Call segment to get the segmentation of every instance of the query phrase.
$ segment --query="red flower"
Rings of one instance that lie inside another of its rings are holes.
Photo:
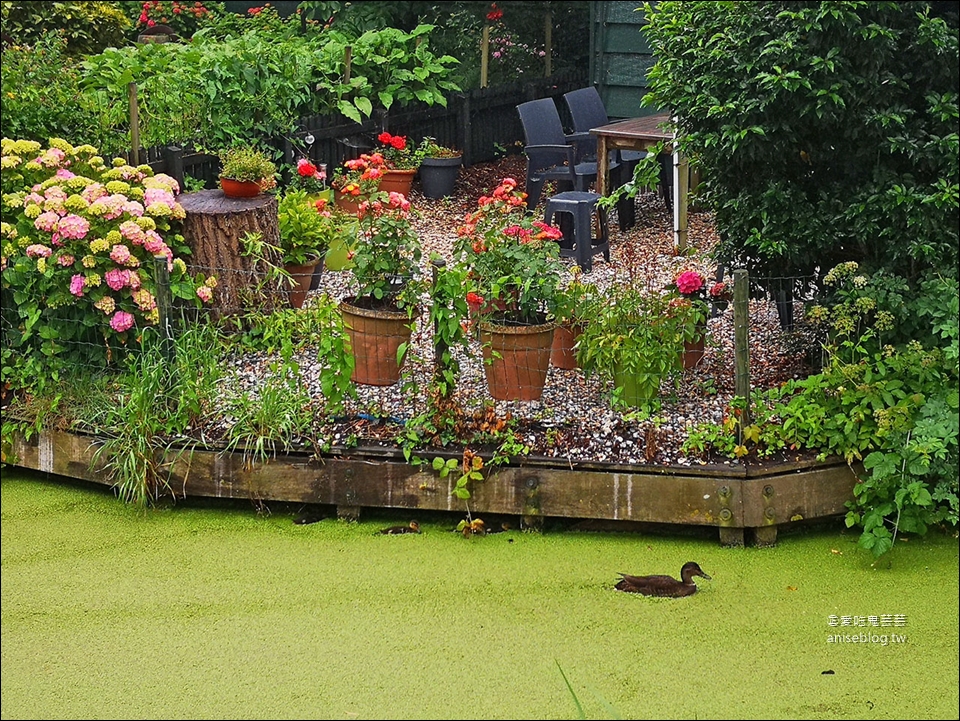
[[[492,3],[491,8],[486,17],[488,21],[495,22],[499,20],[503,17],[503,12],[496,5],[496,3]]]
[[[390,140],[390,145],[394,148],[398,150],[402,150],[406,148],[406,138],[402,136],[395,136]]]
[[[297,169],[298,174],[303,177],[311,177],[317,174],[317,167],[308,161],[298,163]]]
[[[473,292],[468,292],[466,296],[466,301],[471,305],[478,306],[483,303],[483,298],[479,295]]]

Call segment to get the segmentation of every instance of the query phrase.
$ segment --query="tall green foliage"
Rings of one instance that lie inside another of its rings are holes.
[[[721,256],[760,275],[809,275],[852,259],[872,269],[884,268],[912,280],[928,269],[956,269],[958,257],[958,45],[956,12],[935,16],[936,2],[762,2],[666,2],[645,4],[648,21],[645,32],[654,44],[657,62],[649,74],[651,90],[644,102],[672,109],[678,119],[684,150],[705,167],[704,196],[716,212]]]
[[[130,29],[132,24],[115,2],[94,1],[24,2],[0,2],[0,13],[3,23],[3,32],[19,45],[32,45],[49,32],[57,32],[65,39],[68,52],[76,55],[100,52],[106,47],[120,45],[126,41],[125,32]]]

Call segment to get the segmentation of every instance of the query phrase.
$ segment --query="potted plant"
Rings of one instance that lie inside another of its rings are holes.
[[[401,193],[376,192],[370,199],[361,201],[357,215],[359,227],[356,249],[348,255],[353,264],[348,270],[356,287],[354,294],[343,299],[340,308],[354,361],[353,380],[358,383],[383,386],[395,384],[399,379],[405,351],[409,343],[413,321],[419,313],[418,304],[424,285],[420,277],[421,244],[410,220],[410,203]]]
[[[682,370],[683,343],[696,323],[700,313],[691,303],[670,293],[630,284],[613,287],[602,301],[593,306],[594,312],[579,337],[577,357],[579,365],[587,375],[596,375],[613,381],[619,400],[629,406],[649,408],[655,404],[662,380],[673,378]]]
[[[382,155],[375,153],[373,154],[361,154],[358,158],[345,160],[342,165],[335,170],[331,185],[334,191],[334,201],[337,206],[348,212],[355,213],[359,210],[359,204],[380,189],[380,182],[386,169],[386,162]]]
[[[382,132],[376,137],[381,146],[373,154],[382,156],[384,163],[384,172],[380,182],[379,189],[386,192],[398,192],[408,197],[411,189],[413,180],[424,156],[424,143],[417,146],[410,144],[406,136],[392,135],[388,132]]]
[[[326,164],[317,165],[303,156],[296,161],[295,172],[290,183],[290,189],[302,190],[316,199],[328,192],[326,181]]]
[[[276,186],[276,166],[265,153],[254,148],[246,147],[237,147],[220,151],[219,156],[221,163],[220,183],[225,195],[229,197],[253,197]]]
[[[698,365],[702,360],[705,350],[706,322],[710,311],[711,303],[716,307],[724,309],[730,299],[730,293],[725,283],[719,282],[708,285],[703,275],[695,270],[685,270],[679,273],[669,288],[674,297],[689,304],[690,308],[687,317],[689,325],[684,330],[684,343],[683,366],[686,370]]]
[[[278,227],[284,266],[296,283],[291,293],[291,304],[296,308],[302,307],[307,292],[315,286],[323,269],[325,256],[335,239],[356,226],[354,222],[351,226],[350,219],[338,217],[330,210],[328,201],[322,198],[315,201],[304,189],[289,189],[278,198]]]
[[[551,365],[562,370],[570,370],[578,368],[576,345],[583,330],[594,314],[598,296],[595,285],[582,281],[583,273],[579,265],[571,268],[572,278],[566,288],[564,303],[558,313],[558,324],[554,334],[554,339],[551,354]]]
[[[418,173],[422,192],[425,197],[434,199],[446,197],[453,194],[462,161],[462,155],[461,151],[438,144],[434,138],[426,137],[421,145],[424,154],[420,164]]]
[[[467,299],[479,328],[484,357],[488,391],[497,400],[538,400],[542,393],[548,369],[556,317],[566,301],[561,281],[564,267],[559,257],[560,230],[541,221],[532,220],[526,212],[525,194],[516,190],[516,180],[506,177],[489,197],[480,197],[478,209],[466,216],[465,223],[457,229],[456,256],[469,267]]]

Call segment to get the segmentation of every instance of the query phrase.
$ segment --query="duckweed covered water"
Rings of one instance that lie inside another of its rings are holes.
[[[5,467],[2,482],[2,718],[524,718],[577,718],[577,709],[558,669],[560,664],[589,717],[671,718],[956,718],[958,706],[958,541],[938,532],[902,543],[878,565],[856,547],[856,533],[836,528],[783,535],[776,549],[724,549],[710,538],[644,533],[508,532],[467,540],[450,531],[459,516],[419,516],[423,535],[380,536],[379,528],[411,520],[401,515],[369,512],[359,524],[329,519],[303,526],[292,523],[298,509],[285,507],[261,516],[242,504],[197,503],[141,514],[99,489]],[[611,590],[619,572],[676,574],[687,560],[696,560],[714,580],[697,579],[701,591],[686,599],[652,599]]]

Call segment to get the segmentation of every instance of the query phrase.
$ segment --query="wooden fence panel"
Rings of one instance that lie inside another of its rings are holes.
[[[405,109],[395,108],[388,113],[377,112],[359,124],[340,115],[317,115],[300,118],[294,132],[282,139],[270,139],[269,143],[282,152],[284,166],[291,167],[298,157],[308,157],[313,163],[326,163],[329,174],[345,160],[356,156],[375,146],[375,136],[383,130],[410,137],[411,142],[419,143],[423,137],[435,137],[440,144],[462,149],[464,167],[493,160],[504,154],[521,152],[524,140],[516,105],[528,100],[550,97],[556,101],[563,119],[566,111],[561,99],[563,93],[585,86],[587,79],[587,70],[574,70],[546,78],[523,81],[447,95],[447,106],[415,103]],[[177,178],[183,188],[183,174],[204,180],[207,189],[217,187],[219,168],[218,156],[200,153],[184,152],[180,154],[180,168],[169,148],[155,147],[140,150],[139,157],[157,172],[166,172]],[[132,161],[132,150],[126,157]]]

